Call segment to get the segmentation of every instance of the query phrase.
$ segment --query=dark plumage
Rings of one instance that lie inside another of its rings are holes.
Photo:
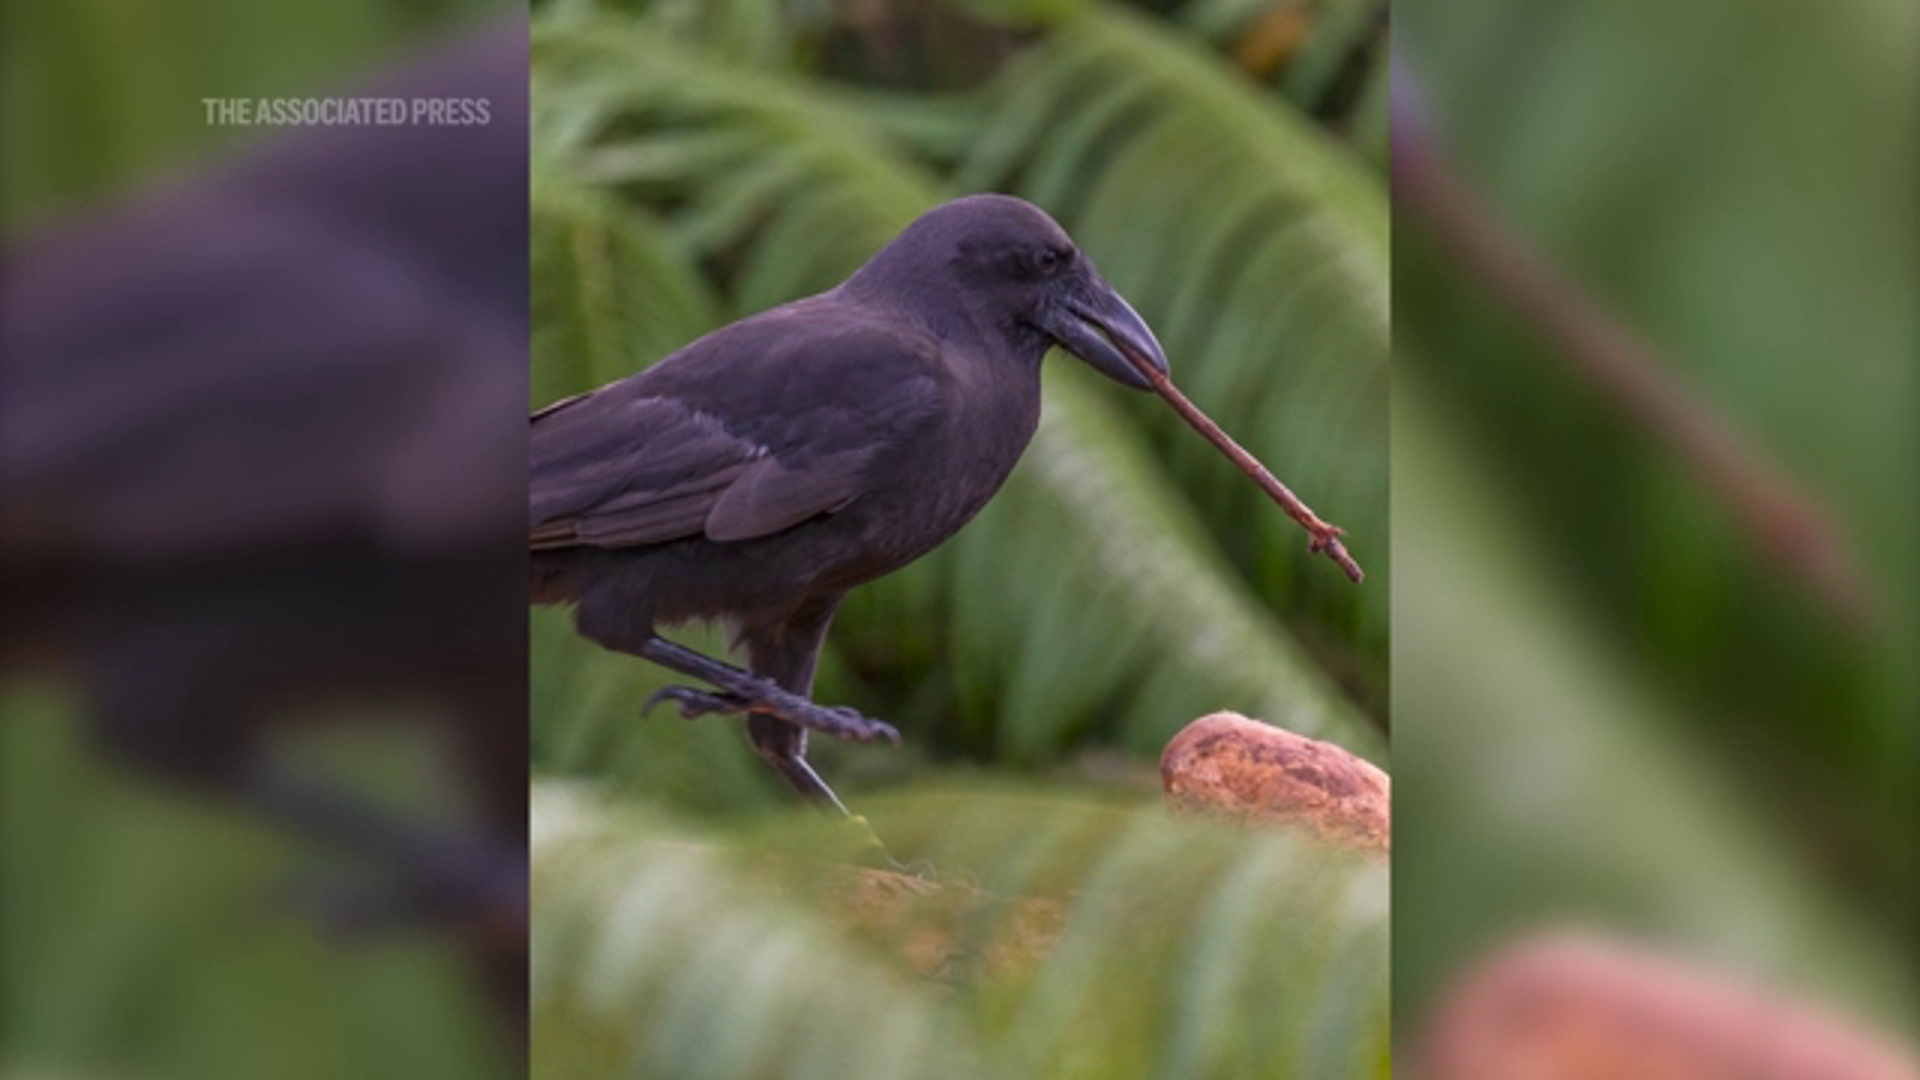
[[[679,686],[663,692],[688,715],[746,712],[753,745],[805,796],[838,807],[832,793],[804,761],[806,728],[850,738],[898,740],[893,728],[845,709],[822,708],[808,701],[818,651],[843,594],[929,552],[973,517],[1001,486],[1035,432],[1040,410],[1039,362],[1051,346],[1060,344],[1105,374],[1138,389],[1149,386],[1122,351],[1166,369],[1164,356],[1147,327],[1044,212],[1016,198],[990,195],[959,199],[925,214],[839,287],[718,329],[636,375],[535,412],[529,441],[533,601],[576,604],[579,632],[606,648],[643,657],[718,687],[714,693]],[[744,672],[666,642],[656,629],[699,618],[728,622],[749,661]]]

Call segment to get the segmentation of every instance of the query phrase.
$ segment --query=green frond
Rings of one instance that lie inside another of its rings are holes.
[[[1384,48],[1369,56],[1374,38],[1383,30],[1388,6],[1386,0],[1192,0],[1178,12],[1181,22],[1228,54],[1237,53],[1237,45],[1259,35],[1277,19],[1288,27],[1279,33],[1302,33],[1273,58],[1270,71],[1264,66],[1248,74],[1273,82],[1292,105],[1318,115],[1345,79],[1353,76],[1347,67],[1361,59],[1368,65],[1359,75],[1369,84],[1389,69]]]
[[[992,113],[963,177],[966,184],[1008,184],[1054,211],[1161,334],[1186,392],[1290,483],[1324,518],[1346,527],[1370,580],[1358,591],[1309,552],[1296,528],[1212,450],[1152,402],[1141,402],[1135,415],[1154,432],[1182,487],[1207,509],[1207,520],[1235,524],[1218,536],[1238,566],[1313,640],[1330,648],[1329,662],[1377,708],[1383,703],[1390,573],[1387,528],[1388,214],[1382,180],[1304,117],[1234,75],[1203,49],[1118,8],[1102,8],[1070,21],[1005,73],[989,95]]]
[[[791,0],[548,0],[538,8],[540,19],[550,27],[607,25],[613,20],[636,28],[650,38],[682,42],[742,64],[775,67],[793,62],[805,22],[793,9],[804,6]]]
[[[0,696],[0,951],[5,957],[5,994],[0,999],[0,1060],[9,1076],[283,1077],[292,1080],[464,1078],[502,1080],[512,1077],[510,1040],[455,935],[410,933],[369,939],[350,949],[323,935],[297,902],[296,884],[312,886],[317,867],[336,885],[363,881],[353,861],[319,862],[327,850],[212,799],[193,799],[102,759],[83,706],[50,685],[12,684]],[[434,746],[417,731],[361,729],[345,737],[308,735],[341,774],[382,795],[404,791],[439,820],[460,820],[459,807],[440,804]]]
[[[1315,110],[1331,95],[1357,52],[1364,49],[1386,15],[1387,0],[1335,0],[1318,4],[1312,31],[1304,45],[1286,66],[1281,78],[1281,87],[1288,100],[1303,109]],[[1387,71],[1386,56],[1383,49],[1372,65],[1375,74]]]
[[[633,198],[653,200],[670,207],[670,227],[702,259],[734,257],[757,236],[764,242],[743,260],[758,268],[751,292],[735,296],[741,310],[757,310],[802,292],[831,286],[926,207],[940,186],[937,177],[892,148],[880,126],[853,103],[777,73],[738,67],[680,44],[645,36],[622,22],[584,21],[536,26],[533,62],[552,77],[551,108],[600,118],[594,140],[573,144],[556,157],[559,166],[602,178]],[[852,204],[854,213],[826,214],[837,201]],[[770,233],[784,240],[778,248],[763,245]]]
[[[1402,374],[1396,385],[1394,454],[1404,484],[1396,504],[1409,584],[1396,599],[1403,619],[1427,629],[1397,658],[1396,690],[1419,702],[1420,723],[1396,729],[1395,752],[1418,777],[1421,813],[1396,820],[1394,869],[1406,894],[1420,899],[1394,949],[1396,996],[1417,1017],[1466,963],[1543,919],[1596,921],[1681,943],[1699,957],[1754,971],[1912,1036],[1920,987],[1901,942],[1904,920],[1889,925],[1862,918],[1856,895],[1806,874],[1802,857],[1740,799],[1739,784],[1677,718],[1679,709],[1580,617],[1571,591],[1527,539],[1519,502],[1493,485],[1479,450],[1435,403],[1423,377]]]
[[[609,805],[578,786],[539,786],[534,805],[535,954],[534,1057],[540,1075],[586,1080],[599,1076],[964,1078],[1129,1077],[1383,1077],[1388,1074],[1385,864],[1319,853],[1281,835],[1175,820],[1159,811],[967,790],[882,801],[873,820],[939,866],[964,870],[979,882],[889,895],[880,910],[848,901],[859,871],[798,856],[821,827],[750,837],[689,837],[661,822]]]
[[[532,184],[530,317],[532,321],[530,395],[536,405],[621,377],[666,354],[715,323],[719,303],[677,243],[643,211],[611,199],[602,192],[537,170]]]
[[[1151,757],[1192,717],[1223,708],[1235,708],[1304,734],[1336,741],[1374,759],[1384,758],[1384,740],[1236,579],[1200,522],[1092,374],[1056,363],[1048,368],[1043,423],[1027,456],[990,508],[953,542],[957,571],[953,595],[955,670],[962,707],[976,716],[1001,716],[996,758],[1016,762],[1040,760],[1049,748],[1089,732]],[[1032,582],[1032,593],[976,586],[994,581]]]

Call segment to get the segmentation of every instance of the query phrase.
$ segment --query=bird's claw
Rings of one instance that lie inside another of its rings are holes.
[[[708,692],[685,686],[667,686],[650,695],[643,705],[641,711],[644,717],[664,701],[673,701],[682,717],[689,720],[712,714],[731,715],[747,711],[750,703],[740,696],[725,692]]]
[[[806,719],[784,717],[790,721],[835,737],[863,742],[885,741],[895,746],[900,746],[901,736],[893,726],[866,716],[854,709],[844,706],[826,707],[809,704],[805,711],[818,714],[824,718],[826,722],[817,724]]]
[[[750,709],[765,712],[797,726],[838,739],[868,742],[886,741],[895,746],[901,745],[900,733],[891,725],[868,717],[857,710],[846,706],[822,706],[800,696],[783,693],[770,696],[770,700],[751,703]]]
[[[646,715],[663,702],[673,701],[683,718],[693,719],[709,715],[735,715],[751,711],[762,711],[798,726],[836,738],[867,742],[886,741],[897,746],[902,741],[898,731],[890,725],[870,718],[850,707],[818,705],[801,697],[782,693],[769,694],[763,699],[729,690],[707,691],[678,685],[664,687],[650,696],[642,706],[642,714]]]

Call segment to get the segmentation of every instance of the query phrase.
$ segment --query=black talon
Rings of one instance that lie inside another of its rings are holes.
[[[747,711],[750,702],[739,695],[728,692],[710,692],[684,686],[667,686],[655,692],[642,704],[641,713],[646,716],[663,701],[673,701],[682,717],[689,720],[712,714],[731,715]]]
[[[714,714],[731,715],[752,711],[765,713],[800,727],[838,738],[867,742],[882,740],[898,745],[901,737],[895,728],[844,706],[820,706],[804,698],[772,686],[761,687],[762,693],[748,694],[729,689],[715,692],[675,685],[659,689],[642,704],[642,714],[646,715],[664,701],[673,701],[684,718],[691,719]]]
[[[900,734],[891,725],[868,717],[849,707],[824,707],[802,699],[796,698],[786,702],[772,703],[774,707],[765,710],[795,725],[834,737],[864,742],[886,741],[895,746],[900,744]]]

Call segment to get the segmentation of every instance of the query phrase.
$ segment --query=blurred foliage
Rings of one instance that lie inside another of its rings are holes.
[[[1350,137],[1375,164],[1385,164],[1391,67],[1384,63],[1390,6],[1387,0],[1194,0],[1181,13],[1188,24],[1221,47],[1244,73],[1279,87],[1291,102]]]
[[[895,851],[999,897],[961,936],[982,941],[1034,895],[1065,905],[1063,937],[1017,973],[968,963],[935,980],[900,964],[900,942],[848,929],[832,863],[791,862],[817,823],[746,747],[736,724],[639,716],[640,703],[671,676],[578,639],[564,610],[534,613],[532,753],[544,786],[536,799],[535,1070],[541,1076],[1386,1076],[1384,868],[1329,860],[1275,837],[1172,822],[1150,804],[1154,758],[1173,732],[1201,713],[1231,707],[1384,760],[1387,713],[1387,218],[1383,177],[1344,111],[1325,124],[1188,28],[1186,14],[1090,3],[551,2],[536,11],[534,38],[534,405],[630,374],[718,324],[835,285],[921,212],[964,191],[1010,190],[1052,212],[1163,337],[1180,384],[1329,519],[1348,527],[1369,579],[1356,590],[1238,473],[1157,402],[1107,383],[1063,355],[1047,362],[1041,431],[989,509],[931,557],[850,595],[830,637],[816,695],[898,723],[903,750],[814,742],[812,757]],[[718,652],[725,639],[695,628],[689,641]]]
[[[220,805],[192,800],[104,768],[87,743],[71,699],[23,685],[0,695],[0,1065],[11,1075],[335,1078],[468,1078],[518,1075],[491,1001],[477,984],[462,943],[455,935],[383,934],[346,943],[323,936],[295,898],[303,888],[352,886],[365,871]],[[306,760],[325,758],[329,773],[389,803],[450,816],[459,803],[430,746],[395,727],[341,729],[301,747]]]
[[[1421,647],[1400,652],[1394,677],[1403,691],[1421,693],[1416,720],[1396,730],[1396,927],[1394,973],[1397,1014],[1415,1021],[1460,968],[1525,927],[1566,922],[1598,923],[1845,1006],[1896,1030],[1911,1024],[1919,1003],[1909,953],[1898,946],[1908,912],[1874,922],[1804,863],[1739,788],[1740,777],[1706,747],[1679,736],[1687,720],[1684,708],[1647,681],[1630,655],[1600,633],[1520,529],[1517,509],[1491,483],[1469,440],[1429,406],[1416,377],[1401,373],[1395,391],[1396,538],[1407,572],[1396,598],[1396,621]]]
[[[818,1077],[900,1080],[924,1077],[1388,1077],[1385,868],[1379,861],[1330,856],[1274,834],[1173,820],[1158,812],[972,787],[869,800],[872,821],[905,850],[972,870],[987,902],[955,912],[916,895],[861,902],[853,869],[796,857],[774,862],[766,849],[806,850],[826,823],[792,820],[754,838],[749,850],[689,840],[686,831],[572,785],[550,783],[535,789],[535,1076]],[[915,950],[936,957],[940,973],[929,979],[907,959]]]
[[[25,1076],[461,1078],[520,1075],[508,1033],[454,935],[397,934],[344,943],[324,937],[291,897],[292,886],[358,884],[366,870],[246,819],[234,809],[131,779],[91,753],[81,699],[62,686],[14,680],[0,692],[0,1073]],[[208,126],[202,98],[341,93],[408,52],[502,9],[497,0],[148,0],[25,0],[6,5],[0,43],[0,223],[6,233],[180,180],[269,132]],[[445,749],[415,730],[349,722],[286,749],[333,781],[435,820],[458,820],[464,812],[458,780],[448,777]]]
[[[501,8],[500,0],[343,0],[326,4],[303,0],[143,0],[24,0],[6,5],[0,51],[0,221],[9,225],[125,192],[131,185],[173,170],[188,170],[208,153],[243,142],[258,130],[208,125],[203,98],[308,95],[347,86],[406,50]]]
[[[1433,246],[1415,221],[1395,221],[1395,531],[1402,572],[1395,598],[1397,855],[1396,1017],[1411,1022],[1458,965],[1534,921],[1571,917],[1607,921],[1847,1004],[1914,1035],[1920,853],[1913,836],[1920,766],[1916,690],[1920,451],[1916,438],[1920,343],[1914,244],[1915,6],[1870,2],[1809,6],[1777,1],[1688,3],[1395,3],[1395,41],[1440,140],[1495,211],[1656,349],[1657,357],[1825,505],[1848,536],[1881,611],[1865,633],[1835,626],[1763,560],[1694,476]]]

